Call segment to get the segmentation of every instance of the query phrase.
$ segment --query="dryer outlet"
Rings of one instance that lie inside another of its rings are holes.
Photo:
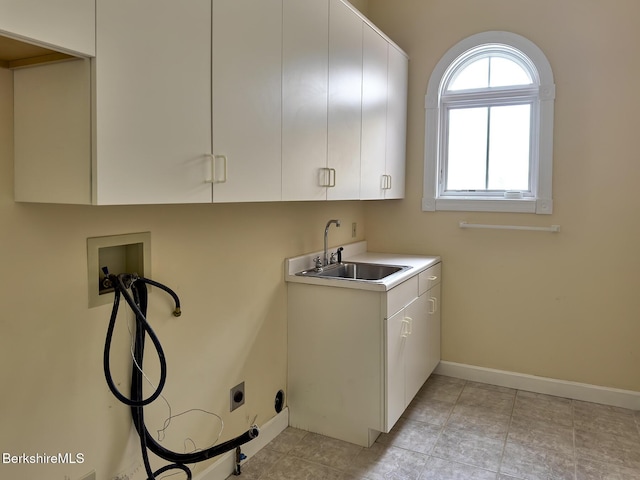
[[[230,410],[231,412],[241,406],[245,403],[245,383],[244,381],[234,387],[230,391]]]

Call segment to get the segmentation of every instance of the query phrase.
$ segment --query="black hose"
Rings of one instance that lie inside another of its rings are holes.
[[[234,449],[258,436],[259,432],[257,426],[253,426],[244,433],[228,441],[199,452],[187,453],[177,453],[162,447],[150,434],[144,422],[144,406],[149,404],[159,396],[166,382],[166,362],[161,344],[146,319],[148,297],[146,285],[156,286],[171,295],[175,303],[174,316],[181,316],[179,297],[169,287],[149,279],[129,274],[122,274],[117,276],[109,275],[115,289],[114,303],[108,328],[103,359],[103,365],[107,384],[118,400],[130,406],[134,425],[139,435],[144,465],[149,480],[153,480],[158,475],[172,469],[179,469],[186,473],[187,480],[191,480],[191,470],[184,464],[204,461]],[[110,371],[110,348],[121,295],[123,296],[136,315],[136,328],[134,342],[134,361],[132,365],[131,390],[131,398],[125,397],[114,384]],[[157,353],[161,368],[159,385],[150,397],[143,399],[143,379],[142,368],[146,333],[149,334]],[[172,463],[154,472],[150,465],[147,450],[150,450],[158,456]],[[128,292],[128,287],[132,290],[133,298]]]
[[[128,293],[123,279],[126,278],[123,274],[116,277],[111,275],[115,290],[114,302],[108,328],[103,357],[103,367],[107,384],[111,391],[118,400],[127,405],[134,406],[143,406],[149,404],[159,397],[166,381],[166,361],[162,347],[157,337],[146,320],[143,313]],[[161,368],[159,384],[153,394],[148,399],[136,398],[130,399],[123,395],[117,388],[112,378],[110,370],[110,353],[112,337],[117,315],[121,294],[136,314],[137,323],[136,334],[144,336],[144,332],[147,331],[156,349]],[[145,312],[146,310],[146,298],[145,300]]]

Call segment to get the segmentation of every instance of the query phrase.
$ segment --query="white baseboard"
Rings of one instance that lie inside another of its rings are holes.
[[[260,431],[257,437],[241,447],[242,451],[249,459],[264,447],[287,427],[289,423],[289,412],[287,407],[266,423],[260,427]],[[235,471],[235,451],[230,451],[220,456],[217,461],[202,472],[194,477],[194,480],[224,480]]]
[[[451,362],[441,361],[433,373],[457,378],[544,394],[603,404],[636,410],[640,410],[640,392],[610,388],[574,382],[486,368]]]

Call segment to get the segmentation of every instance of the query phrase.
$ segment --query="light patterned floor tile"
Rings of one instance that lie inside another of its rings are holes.
[[[380,443],[375,443],[371,448],[363,450],[358,456],[354,458],[351,466],[345,472],[356,478],[365,478],[371,480],[418,480],[425,466],[428,456],[392,446],[385,445]]]
[[[610,464],[605,464],[584,460],[578,460],[576,471],[577,480],[640,480],[640,471]]]
[[[506,434],[481,434],[462,428],[457,428],[445,427],[437,443],[432,452],[433,456],[490,470],[497,471],[498,469],[504,446]]]
[[[282,458],[284,454],[265,447],[255,454],[251,459],[241,466],[241,477],[234,475],[229,476],[227,480],[235,480],[239,478],[243,480],[258,480],[275,465],[276,462]]]
[[[528,417],[517,417],[513,416],[509,429],[508,440],[537,447],[542,447],[558,451],[566,455],[573,456],[574,452],[574,432],[573,428]]]
[[[479,434],[506,435],[509,428],[511,418],[509,415],[486,409],[476,405],[457,404],[447,422],[446,426],[450,428],[456,428]]]
[[[433,457],[428,460],[425,470],[419,480],[496,480],[497,473],[462,464],[438,458]]]
[[[317,463],[342,470],[344,470],[349,466],[353,459],[363,448],[363,447],[325,436],[313,433],[309,433],[294,447],[290,450],[289,455],[299,457]]]
[[[640,480],[640,412],[473,382],[433,374],[424,385],[390,434],[382,434],[370,449],[289,427],[243,466],[241,477],[229,476],[249,480],[555,480]]]
[[[505,448],[504,455],[499,472],[528,480],[575,480],[575,464],[573,455],[537,446],[525,445],[512,441],[508,441]]]
[[[512,414],[515,398],[516,390],[499,387],[489,388],[485,385],[468,382],[465,386],[457,402],[457,407],[462,405],[474,407],[500,414],[508,415]]]
[[[602,463],[616,465],[640,471],[640,442],[608,433],[588,431],[576,429],[575,436],[576,455],[579,460],[589,460]]]
[[[435,399],[431,399],[427,397],[416,397],[406,409],[402,416],[408,419],[436,425],[444,425],[449,417],[453,409],[455,404]]]
[[[427,454],[431,452],[443,428],[433,425],[401,418],[394,427],[388,434],[381,434],[377,441],[386,445],[391,445],[420,453]]]
[[[517,395],[513,413],[513,417],[525,417],[569,427],[573,427],[573,402],[569,399],[535,393],[519,391]]]
[[[284,456],[278,461],[264,474],[260,478],[260,480],[342,480],[343,476],[340,471],[323,465],[316,464],[300,458],[291,456]]]
[[[429,399],[451,404],[455,404],[467,382],[464,380],[437,375],[432,375],[427,381],[417,394],[416,397]]]
[[[308,432],[294,428],[288,427],[273,440],[268,444],[268,448],[283,453],[287,453],[299,443],[308,433]]]
[[[579,402],[575,401],[574,408],[575,427],[580,430],[601,433],[612,434],[640,442],[640,434],[635,419],[635,412],[631,410],[585,402]]]

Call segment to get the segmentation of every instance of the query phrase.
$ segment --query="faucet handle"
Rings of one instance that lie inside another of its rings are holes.
[[[330,264],[335,264],[337,261],[336,257],[336,253],[334,252],[332,252],[330,256]]]
[[[321,256],[317,256],[313,259],[314,261],[316,270],[319,271],[322,269],[323,265],[323,263],[320,257]]]

